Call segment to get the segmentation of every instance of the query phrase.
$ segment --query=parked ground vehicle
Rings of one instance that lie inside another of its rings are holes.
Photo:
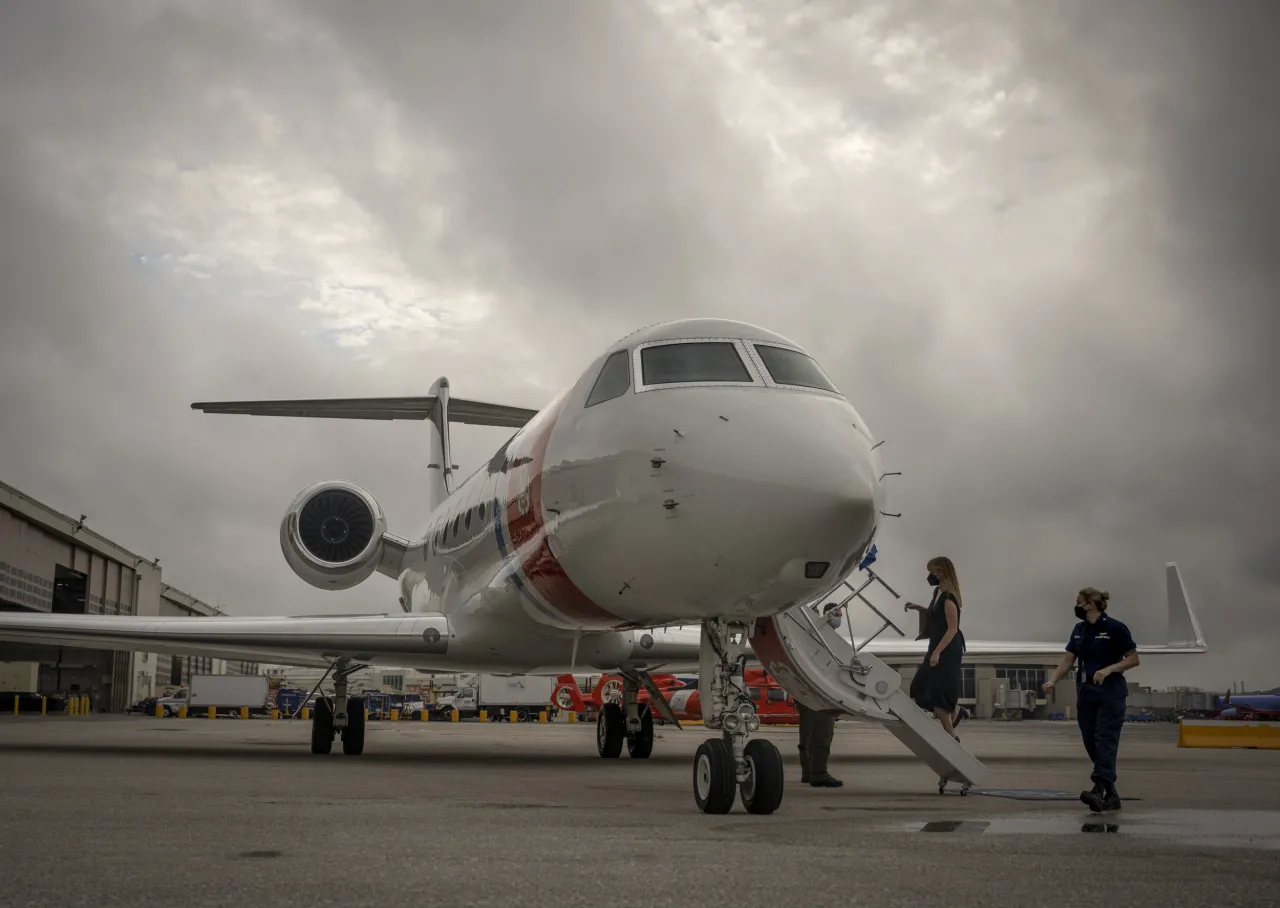
[[[476,717],[483,709],[490,720],[508,721],[513,710],[518,721],[536,721],[541,710],[553,715],[552,695],[557,683],[553,676],[500,676],[488,674],[479,674],[472,677],[469,683],[459,689],[456,695],[442,697],[431,708],[431,718],[448,719],[452,710],[457,709],[461,718]]]
[[[213,707],[218,715],[240,715],[241,707],[248,707],[250,715],[268,714],[271,708],[268,689],[269,678],[259,675],[228,675],[198,674],[192,676],[190,685],[179,689],[172,694],[157,699],[155,705],[161,708],[165,716],[178,715],[181,707],[186,706],[188,715],[207,715],[208,708]]]

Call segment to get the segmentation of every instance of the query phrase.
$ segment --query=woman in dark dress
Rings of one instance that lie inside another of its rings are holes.
[[[928,638],[928,649],[911,684],[910,695],[921,708],[933,712],[948,734],[955,736],[954,726],[963,716],[958,703],[962,689],[961,665],[965,644],[959,625],[962,603],[956,571],[950,559],[938,556],[927,563],[928,581],[936,590],[928,607],[908,602],[904,609],[920,611],[920,632],[917,639]]]

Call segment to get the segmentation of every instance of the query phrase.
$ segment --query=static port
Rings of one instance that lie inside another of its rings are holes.
[[[829,562],[807,562],[805,566],[805,575],[806,579],[819,579],[823,577],[829,568]]]

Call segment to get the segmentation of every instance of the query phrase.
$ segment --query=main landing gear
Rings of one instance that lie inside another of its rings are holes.
[[[365,700],[361,697],[350,697],[347,693],[347,679],[352,674],[364,666],[338,662],[334,675],[334,695],[331,699],[321,696],[316,699],[311,731],[311,753],[316,754],[330,754],[335,735],[341,735],[343,753],[347,755],[361,755],[364,746],[366,722]]]
[[[781,805],[784,787],[783,760],[776,746],[764,739],[748,740],[748,735],[759,728],[760,722],[744,681],[744,671],[749,643],[749,628],[745,624],[719,619],[702,623],[699,693],[707,728],[720,729],[722,736],[703,741],[695,754],[693,780],[695,802],[703,813],[724,814],[732,810],[736,788],[747,811],[756,814],[771,814]]]
[[[638,694],[641,683],[639,677],[623,674],[623,703],[607,702],[603,704],[597,719],[597,746],[599,755],[604,758],[616,758],[620,756],[624,741],[630,757],[638,759],[648,758],[652,752],[654,740],[654,724],[650,706],[638,704]]]

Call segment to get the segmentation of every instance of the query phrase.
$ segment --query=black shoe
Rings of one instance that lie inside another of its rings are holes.
[[[811,787],[830,788],[838,788],[843,786],[843,782],[837,779],[828,776],[824,779],[812,780],[808,783]]]
[[[801,785],[810,784],[810,778],[806,775],[802,774],[801,781]]]
[[[1084,803],[1094,812],[1100,812],[1104,809],[1103,805],[1104,797],[1104,788],[1101,782],[1095,782],[1093,788],[1087,791],[1082,792],[1079,799]]]
[[[1122,801],[1120,796],[1114,786],[1107,786],[1107,789],[1101,800],[1101,810],[1108,811],[1120,810],[1122,805]]]
[[[964,720],[970,717],[970,714],[967,708],[962,706],[959,709],[953,721],[953,728],[957,727]]]

